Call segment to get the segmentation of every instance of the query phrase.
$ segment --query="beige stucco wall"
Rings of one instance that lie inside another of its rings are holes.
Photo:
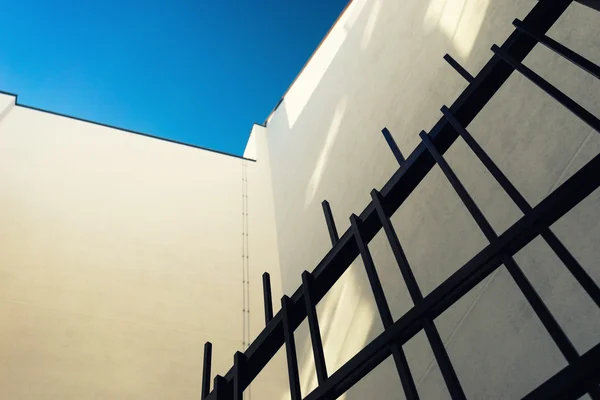
[[[258,179],[254,162],[171,143],[17,106],[12,96],[1,95],[0,107],[11,107],[0,119],[0,354],[0,399],[196,399],[200,397],[203,345],[207,340],[213,342],[213,372],[224,375],[232,364],[234,351],[243,349],[242,253],[257,259],[250,267],[251,315],[262,315],[262,302],[256,302],[261,289],[260,272],[271,271],[275,275],[274,292],[281,296],[272,207],[264,211],[260,188],[249,188],[253,179]],[[257,235],[242,249],[243,169],[248,169],[249,218]],[[252,387],[254,398],[269,398],[275,387],[258,382]],[[272,218],[252,223],[266,213]],[[258,322],[251,325],[256,333]]]
[[[243,350],[264,326],[260,275],[271,272],[275,313],[282,293],[291,294],[299,286],[301,271],[312,270],[331,246],[319,203],[329,199],[340,233],[349,228],[348,215],[364,210],[372,188],[380,188],[398,167],[379,131],[387,125],[406,157],[419,142],[418,131],[433,127],[443,103],[449,105],[467,84],[441,58],[447,51],[475,75],[490,57],[489,47],[510,35],[512,19],[524,16],[537,1],[461,0],[354,0],[264,127],[253,126],[245,155],[254,162],[162,141],[14,105],[14,96],[0,95],[0,399],[188,399],[199,398],[204,341],[213,341],[213,373],[226,374],[236,350]],[[436,320],[468,398],[515,398],[523,395],[566,364],[504,268],[500,270]],[[599,136],[522,78],[514,75],[468,129],[533,205],[600,150]],[[426,295],[487,243],[439,170],[435,168],[392,219],[422,290]],[[318,306],[328,370],[332,373],[382,330],[362,263],[356,262]],[[515,257],[581,353],[599,341],[600,313],[543,243],[537,239]],[[521,215],[462,142],[458,141],[446,154],[449,162],[499,234]],[[600,194],[596,193],[552,227],[596,281],[600,281],[597,268]],[[545,49],[536,49],[525,62],[594,113],[600,115],[600,84]],[[550,35],[600,64],[600,16],[574,4]],[[414,376],[423,399],[449,397],[422,332],[404,346]],[[395,318],[413,306],[382,232],[369,244]],[[403,398],[393,363],[388,359],[344,396],[349,400],[370,398]],[[247,391],[247,399],[289,399],[283,348]],[[306,321],[296,333],[303,395],[317,385]]]
[[[467,84],[442,58],[447,51],[474,75],[489,60],[491,44],[501,44],[512,31],[513,18],[523,18],[538,1],[456,0],[398,1],[390,0],[354,1],[288,92],[280,105],[266,123],[284,293],[291,294],[301,284],[300,272],[313,269],[331,247],[320,204],[323,199],[330,201],[340,234],[348,228],[350,213],[359,214],[370,201],[370,189],[380,189],[398,167],[380,132],[383,127],[388,127],[406,157],[419,142],[418,132],[430,129],[440,117],[439,107],[451,104]],[[469,399],[519,398],[564,366],[565,361],[503,267],[435,321]],[[535,204],[600,150],[600,137],[588,127],[522,77],[514,75],[468,128],[531,203]],[[437,166],[392,218],[424,295],[433,289],[488,243]],[[383,330],[361,261],[355,262],[318,306],[328,369],[334,371]],[[600,341],[600,312],[542,241],[535,240],[515,257],[580,353]],[[499,234],[522,215],[464,144],[458,140],[447,153],[447,159]],[[586,269],[600,283],[598,241],[600,194],[596,193],[552,227]],[[600,115],[600,83],[547,50],[538,47],[525,62],[596,115]],[[600,14],[575,3],[550,32],[551,36],[600,64]],[[404,347],[422,399],[449,398],[425,337],[422,332]],[[395,319],[413,305],[382,232],[369,244]],[[346,394],[346,399],[403,398],[402,389],[390,358]],[[317,385],[306,322],[297,333],[302,388],[304,396]]]

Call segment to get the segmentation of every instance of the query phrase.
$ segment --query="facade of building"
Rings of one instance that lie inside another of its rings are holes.
[[[200,397],[203,343],[213,342],[212,374],[226,375],[236,351],[244,351],[264,327],[261,275],[270,272],[276,313],[282,294],[291,295],[301,284],[302,271],[312,271],[332,247],[320,202],[329,200],[340,235],[350,227],[349,215],[358,214],[371,202],[370,190],[381,188],[399,167],[380,130],[387,126],[405,156],[420,144],[419,131],[430,129],[441,116],[440,107],[452,104],[468,83],[441,58],[448,52],[475,76],[490,58],[490,46],[502,43],[513,30],[512,20],[524,17],[538,1],[494,0],[353,0],[263,125],[253,126],[244,157],[231,156],[19,105],[14,95],[0,95],[0,399],[194,399]],[[567,364],[505,268],[500,268],[434,321],[468,399],[521,398]],[[599,134],[519,74],[514,74],[469,126],[469,131],[533,207],[600,152]],[[437,166],[391,218],[424,296],[428,294],[489,243]],[[327,369],[336,370],[384,330],[363,265],[359,257],[317,306]],[[579,353],[584,353],[600,341],[600,311],[544,242],[536,238],[514,257]],[[501,234],[523,215],[464,143],[458,140],[444,155],[496,232]],[[599,283],[600,193],[596,191],[551,227],[594,281]],[[523,62],[595,115],[600,115],[600,81],[539,45]],[[574,2],[547,34],[600,65],[600,14]],[[414,306],[383,231],[368,244],[395,320]],[[444,381],[423,331],[403,347],[421,399],[449,398]],[[391,356],[343,395],[346,400],[404,398],[403,389]],[[291,398],[283,347],[245,392],[247,398],[280,400]],[[309,331],[305,320],[295,334],[302,395],[310,393],[317,385]]]

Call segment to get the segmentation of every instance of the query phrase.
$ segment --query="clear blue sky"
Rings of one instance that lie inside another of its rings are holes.
[[[349,0],[184,0],[154,1],[109,0],[95,1],[67,0],[40,1],[18,0],[3,3],[0,32],[0,90],[19,94],[19,103],[240,155],[243,151],[252,123],[263,122]]]

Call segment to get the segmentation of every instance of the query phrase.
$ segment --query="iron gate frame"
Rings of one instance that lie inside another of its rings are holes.
[[[574,0],[540,0],[522,21],[514,20],[515,29],[502,46],[492,46],[493,56],[476,76],[472,76],[449,55],[443,57],[467,80],[468,85],[450,107],[441,107],[442,116],[429,133],[420,132],[421,142],[405,160],[388,129],[382,131],[400,166],[380,191],[373,189],[370,203],[359,216],[352,214],[350,227],[339,237],[328,201],[323,201],[323,211],[333,246],[312,272],[304,271],[301,285],[291,297],[283,296],[280,311],[273,317],[269,275],[263,274],[263,285],[266,326],[244,353],[235,352],[233,366],[225,376],[215,376],[212,393],[210,387],[212,345],[206,343],[201,398],[211,400],[242,400],[244,391],[282,346],[286,347],[291,400],[336,399],[389,356],[393,357],[407,400],[419,398],[402,346],[417,333],[424,330],[451,397],[459,400],[466,397],[433,320],[503,264],[567,361],[567,366],[527,395],[525,399],[576,399],[587,393],[594,399],[600,400],[600,367],[600,343],[585,353],[580,355],[512,257],[536,237],[541,236],[596,304],[600,308],[600,288],[549,228],[553,224],[600,186],[600,153],[533,208],[467,131],[468,126],[515,70],[555,99],[600,134],[600,120],[522,63],[537,44],[541,44],[600,79],[600,67],[545,35]],[[490,243],[426,296],[422,294],[389,218],[397,210],[436,164],[440,168]],[[336,371],[328,376],[315,307],[358,256],[362,258],[385,330]],[[460,136],[522,212],[523,216],[500,235],[496,233],[444,158],[444,154]],[[382,227],[414,304],[412,308],[397,320],[393,320],[368,247],[369,243]],[[306,317],[308,321],[318,383],[316,389],[302,398],[294,338],[294,332]],[[597,9],[597,4],[588,0],[581,3]]]

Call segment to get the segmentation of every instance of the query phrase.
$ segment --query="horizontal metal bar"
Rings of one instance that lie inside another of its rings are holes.
[[[577,400],[587,392],[595,390],[600,383],[600,349],[600,343],[584,354],[574,363],[564,368],[544,383],[524,397],[523,400]]]
[[[475,78],[452,105],[451,109],[459,121],[466,126],[471,122],[513,72],[513,69],[498,57],[492,57]],[[402,168],[398,169],[381,190],[381,194],[385,198],[389,212],[393,213],[424,178],[434,165],[433,160],[426,151],[425,146],[420,143],[407,159]],[[358,248],[348,229],[340,238],[338,242],[325,256],[313,271],[315,304],[319,302],[325,294],[341,276],[358,255]],[[272,322],[262,331],[245,352],[248,358],[248,380],[254,379],[284,343],[281,311],[273,317]],[[571,0],[538,1],[523,21],[544,34],[552,26],[570,4]],[[523,60],[536,45],[536,41],[524,33],[515,31],[507,39],[501,48],[508,51],[517,60]],[[459,136],[445,119],[441,118],[431,132],[431,136],[439,151],[444,153]],[[370,241],[381,228],[373,205],[369,204],[359,216],[365,227],[364,236],[366,241]],[[304,303],[302,288],[298,288],[292,297],[292,310],[289,321],[295,329],[306,316],[306,312],[303,306],[298,309],[295,305]],[[232,384],[233,368],[226,375],[227,383]],[[209,400],[215,400],[210,395]]]
[[[441,110],[445,117],[459,134],[475,154],[522,212],[525,214],[531,211],[531,206],[527,201],[466,129],[458,121],[447,107],[443,106]],[[550,229],[550,228],[541,230],[541,235],[547,243],[599,308],[600,306],[600,289],[591,277]]]
[[[568,109],[579,118],[595,130],[600,133],[600,120],[576,102],[562,92],[539,75],[512,57],[505,51],[501,49],[496,45],[493,45],[491,49],[493,52],[518,71],[524,76]]]
[[[447,61],[447,63],[461,75],[466,81],[470,83],[474,80],[474,77],[463,67],[452,57],[448,54],[445,54],[443,58]]]
[[[600,174],[596,174],[600,166],[600,154],[593,159],[536,206],[531,212],[520,219],[495,240],[436,288],[417,305],[412,308],[392,325],[367,345],[334,373],[321,385],[308,395],[304,400],[335,399],[378,365],[374,360],[381,362],[390,355],[390,343],[405,343],[421,329],[420,321],[426,316],[434,319],[452,305],[458,299],[482,281],[501,265],[500,257],[504,254],[513,255],[524,247],[539,234],[540,228],[550,226],[600,186]]]
[[[594,63],[553,39],[543,34],[537,32],[526,24],[518,19],[514,19],[513,24],[516,28],[532,37],[549,49],[573,63],[600,80],[600,67]]]

